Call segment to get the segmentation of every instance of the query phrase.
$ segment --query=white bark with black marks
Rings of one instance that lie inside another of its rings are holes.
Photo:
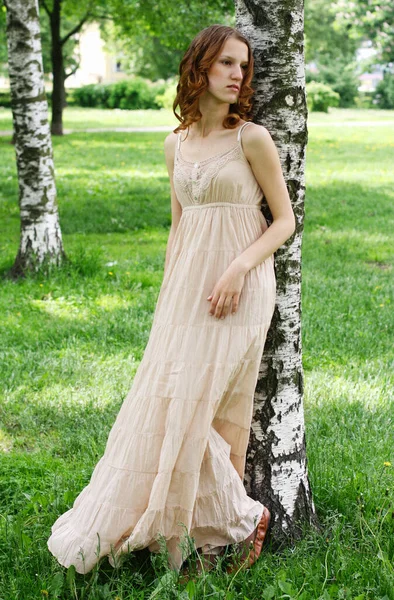
[[[302,0],[236,0],[236,26],[251,42],[255,63],[255,75],[251,86],[255,89],[253,121],[268,129],[278,149],[285,178],[297,222],[296,231],[275,253],[275,270],[277,282],[277,295],[275,311],[267,338],[256,388],[254,411],[245,475],[245,485],[250,495],[268,506],[272,515],[270,537],[274,545],[300,537],[303,522],[318,527],[307,471],[303,397],[303,378],[301,336],[301,246],[304,216],[305,176],[305,151],[308,137],[304,63],[304,9]],[[263,200],[263,212],[270,224],[273,220],[266,199]]]
[[[27,270],[36,268],[44,262],[59,264],[64,257],[61,232],[59,222],[54,174],[53,153],[48,121],[48,108],[44,86],[39,17],[37,0],[7,0],[5,4],[7,11],[7,34],[8,58],[15,143],[19,188],[19,197],[21,224],[20,246],[12,271],[13,276],[21,275]]]

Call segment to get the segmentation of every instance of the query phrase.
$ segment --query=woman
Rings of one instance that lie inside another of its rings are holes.
[[[246,495],[243,480],[255,388],[265,340],[274,309],[276,287],[273,252],[286,241],[295,229],[294,216],[274,144],[266,128],[249,122],[253,59],[249,43],[236,29],[215,24],[197,34],[181,62],[174,112],[182,124],[166,138],[164,147],[171,188],[172,225],[168,241],[164,274],[148,342],[131,388],[110,431],[104,454],[95,467],[90,482],[75,500],[72,508],[57,518],[47,545],[63,566],[73,564],[79,573],[89,572],[100,557],[108,555],[111,566],[118,566],[126,553],[147,547],[154,552],[160,551],[160,543],[164,538],[171,567],[178,571],[192,550],[186,539],[203,552],[206,567],[212,567],[215,558],[229,543],[243,546],[242,566],[248,567],[258,558],[269,523],[269,509]],[[268,227],[260,209],[264,191],[274,222]],[[180,117],[175,111],[180,105]]]

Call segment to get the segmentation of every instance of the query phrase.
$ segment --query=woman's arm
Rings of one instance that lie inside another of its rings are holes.
[[[245,128],[242,137],[242,142],[245,155],[250,164],[255,177],[261,188],[266,198],[274,221],[261,236],[235,259],[232,264],[238,268],[244,274],[264,261],[280,247],[295,231],[296,223],[294,214],[284,178],[277,149],[267,129],[257,124],[253,124]]]
[[[169,235],[167,243],[166,252],[164,272],[165,273],[171,254],[172,248],[172,244],[182,213],[182,208],[176,196],[174,188],[173,179],[174,161],[175,145],[177,141],[177,136],[173,131],[164,139],[164,146],[165,158],[170,181],[171,195],[171,203],[172,221]]]

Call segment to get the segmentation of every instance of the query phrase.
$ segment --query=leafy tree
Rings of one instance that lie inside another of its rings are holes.
[[[235,25],[235,15],[234,4],[233,0],[212,0],[208,3],[203,3],[199,0],[192,0],[188,2],[174,3],[166,1],[156,2],[147,0],[142,3],[138,3],[133,0],[111,0],[113,23],[104,22],[102,27],[103,35],[110,49],[117,49],[117,54],[123,54],[122,69],[140,76],[152,79],[166,79],[177,74],[179,62],[186,48],[188,41],[194,37],[198,31],[215,22],[231,25]]]
[[[350,38],[356,40],[358,43],[363,40],[371,40],[377,52],[377,60],[389,64],[394,62],[394,3],[390,0],[338,0],[331,4],[336,13],[335,26],[338,31],[346,31]]]
[[[90,0],[82,5],[76,0],[40,0],[40,5],[48,16],[51,45],[51,62],[53,81],[51,134],[63,135],[63,126],[62,117],[66,99],[65,92],[65,79],[74,72],[78,66],[76,60],[68,73],[65,67],[65,57],[68,52],[69,62],[73,54],[69,43],[75,44],[74,37],[82,28],[86,22],[98,20],[107,15],[106,4],[105,0]]]
[[[305,9],[306,63],[314,62],[318,69],[317,73],[306,70],[306,82],[314,81],[328,85],[340,95],[339,106],[346,107],[354,105],[354,99],[358,93],[359,82],[357,76],[358,66],[356,60],[356,51],[360,42],[351,37],[346,29],[339,29],[336,24],[336,13],[333,7],[327,4],[322,0],[306,0]]]

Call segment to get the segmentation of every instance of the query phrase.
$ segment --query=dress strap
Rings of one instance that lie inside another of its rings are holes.
[[[242,132],[245,127],[252,123],[251,121],[247,121],[240,127],[238,132],[237,141],[240,141]]]

